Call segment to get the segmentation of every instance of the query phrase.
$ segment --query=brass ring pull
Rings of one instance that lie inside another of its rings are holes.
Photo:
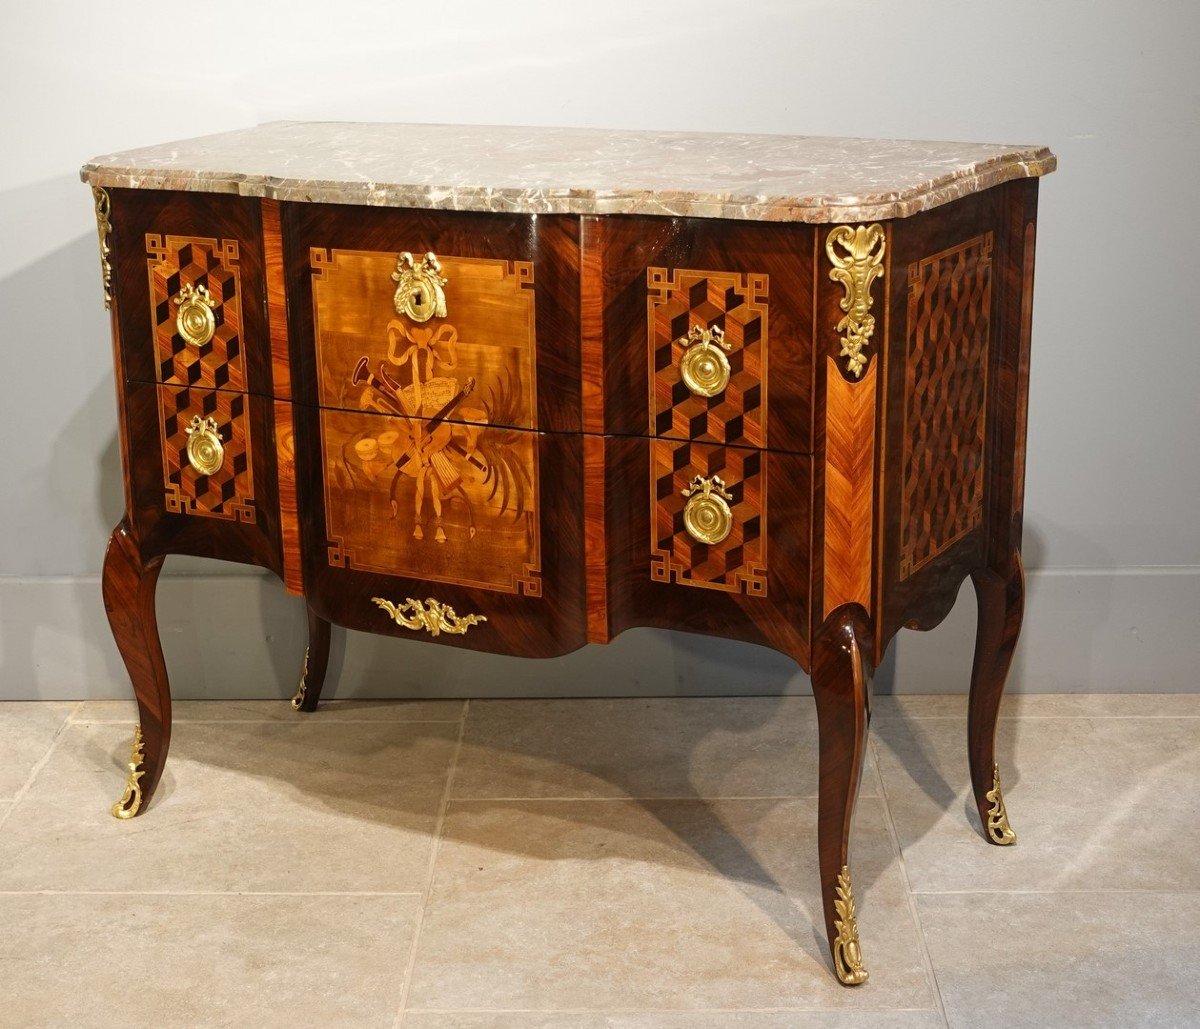
[[[215,333],[216,323],[214,312],[216,301],[212,299],[207,288],[186,283],[174,301],[179,308],[176,320],[176,327],[179,334],[189,345],[200,347],[211,341]]]
[[[725,353],[732,348],[725,340],[723,329],[717,326],[709,328],[694,325],[686,336],[675,341],[687,348],[680,363],[680,372],[684,383],[693,394],[705,397],[711,397],[723,392],[728,385],[730,377],[730,365]]]
[[[185,431],[188,437],[186,449],[189,462],[195,471],[201,476],[211,476],[223,466],[224,452],[217,423],[212,417],[203,418],[196,414]]]
[[[392,300],[397,313],[419,323],[423,323],[433,317],[446,318],[447,311],[444,287],[449,280],[441,274],[441,265],[435,254],[427,252],[418,265],[411,252],[401,252],[398,258],[396,268],[391,277],[398,284]]]
[[[684,526],[689,535],[698,542],[713,545],[723,542],[730,534],[733,524],[732,514],[728,501],[733,499],[722,479],[715,475],[709,478],[696,476],[688,487],[682,491],[682,495],[689,498],[684,508]]]

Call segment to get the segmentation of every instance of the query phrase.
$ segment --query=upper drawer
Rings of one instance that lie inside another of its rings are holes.
[[[660,218],[587,218],[584,224],[585,312],[585,376],[602,384],[589,398],[585,418],[589,431],[804,452],[811,451],[813,280],[813,232],[811,226]]]
[[[374,410],[393,415],[448,418],[456,421],[566,431],[579,431],[578,338],[578,221],[570,218],[540,218],[318,205],[287,205],[283,216],[295,399],[325,407]]]
[[[188,388],[225,389],[270,394],[269,349],[265,311],[258,201],[233,196],[116,189],[110,191],[115,294],[126,377],[133,381],[154,381]]]

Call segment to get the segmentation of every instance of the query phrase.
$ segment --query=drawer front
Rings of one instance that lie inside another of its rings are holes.
[[[241,197],[134,190],[112,190],[112,248],[117,260],[115,282],[125,379],[199,389],[216,389],[271,394],[269,340],[265,310],[259,204]]]
[[[288,204],[283,227],[288,249],[292,347],[298,399],[326,407],[533,429],[578,430],[578,278],[577,223],[571,220],[391,210],[385,211]]]
[[[248,394],[162,385],[157,387],[159,430],[162,448],[164,499],[167,512],[254,523],[257,516]]]
[[[810,525],[812,472],[810,456],[678,441],[625,438],[605,440],[607,575],[609,583],[610,632],[614,635],[635,624],[679,628],[766,644],[805,661],[808,655],[810,592]]]
[[[146,235],[146,244],[151,308],[153,312],[156,376],[159,382],[180,386],[245,390],[247,385],[244,348],[239,258],[241,248],[238,240],[151,233]]]
[[[760,273],[718,272],[652,266],[646,269],[648,363],[650,382],[650,433],[661,437],[757,447],[766,447],[768,400],[765,389],[770,331],[769,276]]]
[[[757,449],[725,447],[665,440],[650,441],[651,555],[650,575],[654,581],[692,586],[750,596],[764,596],[767,592],[767,548],[768,455]]]
[[[251,394],[134,382],[122,391],[128,444],[131,512],[137,534],[148,552],[196,554],[260,565],[278,572],[282,571],[273,416],[270,401]]]
[[[299,468],[299,498],[305,580],[310,602],[334,621],[357,628],[406,634],[429,632],[448,642],[484,650],[510,650],[531,656],[567,652],[584,640],[581,442],[568,434],[541,434],[515,428],[445,421],[437,423],[375,413],[297,407],[297,454],[314,456]],[[386,606],[409,604],[408,617],[430,598],[464,615],[475,614],[487,619],[459,633],[407,625]]]
[[[598,268],[597,278],[588,281],[601,318],[592,324],[593,346],[585,350],[593,378],[601,381],[599,412],[592,410],[588,430],[806,453],[811,449],[813,234],[805,225],[746,225],[705,219],[587,219],[584,232],[585,269]]]

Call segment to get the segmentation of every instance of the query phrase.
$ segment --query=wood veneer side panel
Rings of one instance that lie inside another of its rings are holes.
[[[287,302],[284,279],[283,246],[280,209],[280,202],[264,198],[261,202],[261,213],[263,232],[264,270],[271,355],[271,368],[274,397],[281,400],[292,400],[291,383],[290,354],[287,325]]]
[[[605,337],[603,265],[606,228],[604,219],[584,216],[581,220],[580,235],[580,285],[582,405],[582,426],[585,433],[600,435],[605,433],[604,361]]]
[[[989,561],[1002,573],[1010,572],[1011,553],[1020,548],[1022,533],[1035,254],[1038,181],[1029,179],[1005,187],[1004,244],[1000,257],[999,277],[1002,307],[999,320],[997,369],[993,377],[996,394],[992,407],[997,422],[990,456],[995,482]]]
[[[114,279],[111,304],[108,312],[109,318],[117,407],[117,425],[126,516],[131,516],[133,511],[131,476],[129,431],[127,421],[126,390],[127,374],[121,337],[121,325],[118,312],[120,301],[119,283]],[[114,211],[119,209],[110,194],[110,231],[107,242],[110,248],[110,261],[115,264],[121,236],[117,229],[118,221]]]
[[[589,642],[604,643],[610,638],[608,604],[606,519],[605,502],[606,478],[605,471],[604,342],[604,298],[603,265],[606,221],[600,218],[586,217],[580,219],[581,396],[583,437],[585,546],[587,625]]]
[[[877,631],[881,647],[902,627],[931,630],[950,612],[964,579],[987,562],[997,490],[1004,491],[997,474],[1006,482],[1004,447],[996,444],[999,411],[1010,404],[997,384],[1005,350],[1003,318],[1003,270],[1009,248],[1003,228],[1005,187],[999,187],[891,224],[891,270],[886,290],[890,345],[882,386],[882,430]],[[982,501],[970,485],[982,481]]]
[[[291,358],[289,342],[280,202],[265,198],[261,203],[264,268],[273,393],[274,437],[278,482],[278,496],[283,573],[283,579],[288,593],[303,595],[303,584],[298,507],[296,494],[295,439],[291,399]]]
[[[278,497],[283,568],[283,578],[287,591],[295,595],[303,595],[304,587],[295,456],[295,437],[292,404],[286,401],[274,400],[274,427],[278,482]]]
[[[886,527],[888,428],[886,387],[892,355],[894,326],[887,285],[893,279],[893,250],[889,234],[889,243],[884,256],[884,285],[881,300],[880,322],[882,333],[877,343],[877,355],[875,365],[879,381],[876,393],[876,433],[875,460],[873,591],[872,643],[874,650],[872,661],[877,664],[883,657],[885,645],[880,614],[884,609],[884,580],[883,565]]]
[[[581,383],[583,378],[581,366],[581,225],[577,216],[540,216],[533,220],[533,247],[535,268],[537,427],[542,432],[579,432],[582,427]]]
[[[824,491],[824,579],[823,620],[843,604],[858,603],[869,613],[872,609],[872,580],[874,523],[876,384],[876,365],[873,361],[859,381],[853,383],[842,377],[833,357],[828,357],[826,377]]]
[[[884,376],[889,325],[886,314],[890,265],[885,263],[884,275],[873,283],[871,313],[876,317],[876,331],[864,351],[869,363],[859,379],[846,371],[846,357],[841,354],[842,336],[837,327],[843,315],[844,287],[829,276],[832,266],[826,254],[826,243],[833,226],[820,226],[814,241],[813,303],[814,397],[813,431],[816,456],[814,463],[813,632],[817,632],[831,614],[846,603],[858,604],[873,623],[876,611],[879,475],[882,458],[880,453],[879,396]],[[884,262],[893,244],[894,225],[885,222]],[[871,660],[878,661],[878,639],[873,639]]]
[[[588,642],[605,643],[610,637],[608,604],[607,549],[605,437],[590,434],[583,436],[584,512],[584,532],[586,579],[586,597]]]

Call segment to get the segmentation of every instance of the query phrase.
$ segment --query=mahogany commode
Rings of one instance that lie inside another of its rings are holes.
[[[137,695],[140,717],[118,818],[143,812],[163,771],[171,730],[169,683],[155,624],[154,587],[164,555],[184,553],[265,566],[307,602],[309,637],[294,707],[316,709],[328,661],[331,624],[511,655],[554,656],[646,624],[761,643],[789,655],[811,675],[820,728],[818,856],[833,969],[844,984],[865,982],[847,845],[865,751],[872,671],[899,627],[930,629],[943,619],[968,575],[979,597],[979,623],[967,725],[974,798],[989,842],[1012,843],[993,747],[998,706],[1020,626],[1024,593],[1020,555],[1037,182],[1056,162],[1044,148],[787,137],[431,126],[277,123],[98,159],[82,169],[96,200],[106,304],[111,308],[127,512],[110,539],[102,580],[106,611]]]

